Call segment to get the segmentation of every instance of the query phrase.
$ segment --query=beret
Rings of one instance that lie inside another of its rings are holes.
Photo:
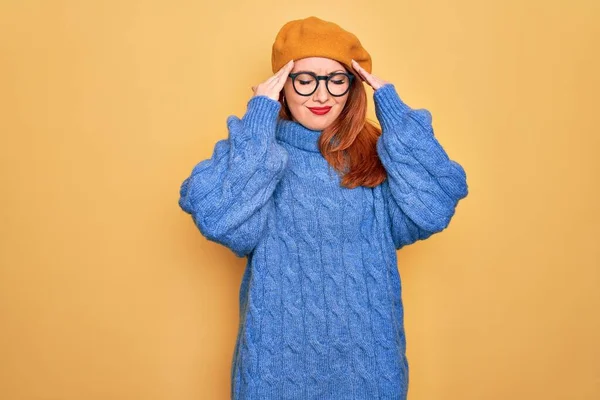
[[[291,60],[296,60],[308,57],[323,57],[333,59],[351,68],[351,59],[357,61],[367,72],[371,73],[372,67],[371,57],[354,34],[345,30],[335,23],[323,20],[314,16],[308,18],[290,21],[285,24],[278,33],[272,47],[272,71],[275,73]]]

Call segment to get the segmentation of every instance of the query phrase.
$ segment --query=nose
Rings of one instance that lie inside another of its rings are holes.
[[[319,81],[319,84],[317,89],[313,95],[313,101],[323,103],[327,102],[328,98],[329,98],[329,94],[327,90],[325,81]]]

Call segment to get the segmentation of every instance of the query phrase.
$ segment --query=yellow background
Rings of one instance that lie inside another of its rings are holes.
[[[394,83],[407,104],[432,111],[436,135],[450,156],[466,168],[470,194],[460,202],[449,229],[399,251],[410,371],[409,400],[600,399],[599,191],[599,1],[443,0],[419,1],[243,1],[222,3],[195,1],[55,1],[3,0],[0,7],[0,266],[0,398],[8,400],[228,399],[229,371],[238,322],[238,291],[245,262],[220,245],[205,240],[177,203],[179,186],[197,162],[210,156],[215,142],[227,136],[225,119],[232,114],[242,116],[254,85],[270,76],[270,49],[278,29],[288,21],[316,14],[355,33],[373,56],[373,74]]]

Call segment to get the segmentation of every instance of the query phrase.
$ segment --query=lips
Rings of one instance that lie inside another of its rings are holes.
[[[331,109],[331,107],[308,107],[311,112],[317,115],[323,115],[328,113]]]

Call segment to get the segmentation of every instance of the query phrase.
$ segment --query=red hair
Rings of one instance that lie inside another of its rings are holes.
[[[362,82],[358,76],[353,81],[345,107],[335,121],[328,127],[323,130],[318,143],[321,154],[327,161],[341,176],[341,186],[352,188],[360,186],[373,187],[377,186],[385,180],[387,175],[376,151],[377,140],[381,134],[381,129],[366,118],[367,104],[366,92]],[[292,120],[292,115],[287,105],[283,100],[283,90],[280,95],[279,100],[282,105],[279,115],[281,119]]]

